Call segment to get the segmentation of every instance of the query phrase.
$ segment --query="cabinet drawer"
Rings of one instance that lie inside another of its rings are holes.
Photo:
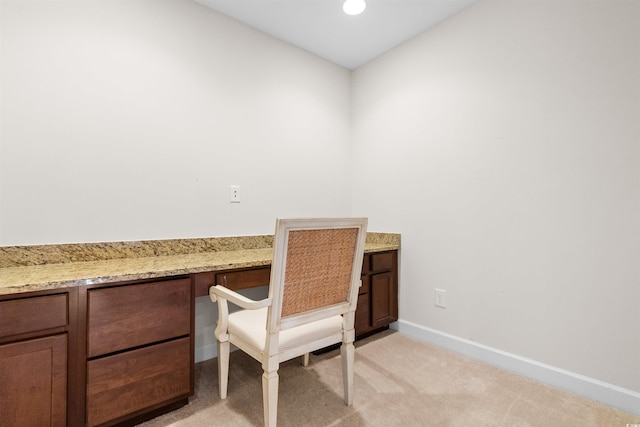
[[[254,269],[233,271],[216,274],[215,284],[223,286],[233,290],[237,290],[261,286],[269,285],[270,281],[270,267],[263,267]]]
[[[88,317],[87,350],[89,358],[147,344],[190,334],[192,301],[190,278],[90,290],[88,294]]]
[[[371,271],[375,272],[389,270],[393,268],[393,262],[394,256],[393,258],[394,252],[386,252],[384,253],[377,253],[371,255]]]
[[[0,337],[32,332],[58,327],[63,327],[67,325],[68,321],[68,294],[61,294],[4,301],[0,302]]]
[[[90,361],[87,365],[87,425],[93,426],[122,417],[155,405],[161,404],[175,398],[186,397],[191,393],[190,378],[191,355],[189,338],[183,338]]]

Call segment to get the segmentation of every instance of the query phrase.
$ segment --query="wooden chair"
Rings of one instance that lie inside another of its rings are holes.
[[[341,353],[345,403],[350,406],[353,400],[355,315],[365,242],[367,218],[309,219],[277,219],[268,298],[256,302],[219,285],[210,288],[210,299],[218,302],[219,316],[215,331],[218,347],[218,366],[220,399],[227,398],[230,344],[233,344],[262,363],[264,373],[262,378],[264,418],[265,426],[277,426],[278,372],[280,363],[298,356],[303,356],[303,364],[307,366],[310,352],[341,342]],[[229,314],[228,301],[245,309]]]

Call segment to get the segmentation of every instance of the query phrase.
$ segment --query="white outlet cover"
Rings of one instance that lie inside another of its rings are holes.
[[[238,185],[230,185],[230,203],[240,203],[240,186]]]
[[[442,289],[434,289],[434,305],[441,308],[446,308],[446,291]]]

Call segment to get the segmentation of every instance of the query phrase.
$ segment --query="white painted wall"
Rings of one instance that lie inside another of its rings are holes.
[[[0,237],[1,245],[178,238],[273,233],[276,216],[342,215],[350,213],[350,136],[350,73],[342,68],[250,28],[188,0],[99,0],[1,1],[2,62],[0,191],[2,195]],[[241,185],[241,204],[229,204],[230,184]]]
[[[640,392],[640,285],[639,280],[640,238],[640,1],[516,1],[482,1],[353,73],[354,174],[354,214],[369,214],[371,228],[402,232],[400,319],[634,391]],[[433,307],[434,287],[446,290],[447,309]]]

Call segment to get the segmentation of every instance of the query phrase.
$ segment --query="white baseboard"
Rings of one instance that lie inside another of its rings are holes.
[[[406,321],[400,320],[391,324],[391,328],[420,340],[444,347],[456,352],[501,368],[602,403],[636,415],[640,415],[640,393],[555,367],[467,340]]]

